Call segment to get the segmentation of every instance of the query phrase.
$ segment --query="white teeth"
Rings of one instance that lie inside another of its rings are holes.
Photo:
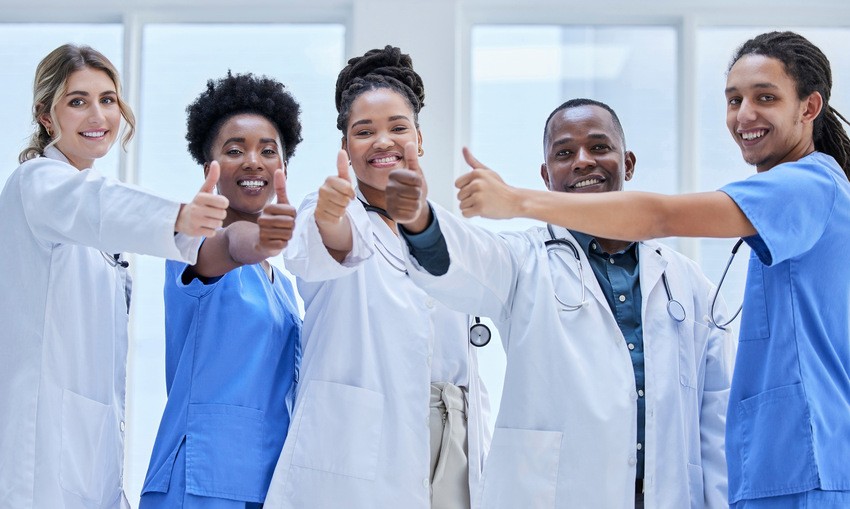
[[[259,180],[247,180],[238,182],[239,187],[251,187],[249,188],[264,187],[266,184],[266,182]]]
[[[759,138],[765,135],[767,131],[765,130],[757,130],[759,131],[747,132],[741,133],[742,138],[745,140],[749,141],[754,139]]]
[[[373,163],[381,164],[394,162],[400,159],[399,157],[395,156],[386,156],[388,157],[377,158],[372,160]]]
[[[582,188],[590,185],[597,184],[601,182],[601,180],[594,178],[590,178],[592,179],[585,180],[578,183],[573,186],[575,188]]]
[[[89,137],[102,137],[105,133],[105,131],[88,131],[80,133],[84,136]]]

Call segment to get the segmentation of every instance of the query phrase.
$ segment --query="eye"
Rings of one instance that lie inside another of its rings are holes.
[[[775,100],[776,99],[774,95],[768,94],[764,94],[760,96],[759,97],[759,101],[762,102],[771,102]]]
[[[739,97],[734,97],[727,99],[727,104],[730,106],[737,106],[741,104],[741,98]]]
[[[560,150],[556,152],[555,156],[559,158],[563,158],[571,156],[573,153],[572,151],[564,149],[565,150]]]
[[[370,130],[364,130],[366,129],[358,131],[353,134],[358,137],[364,137],[372,135],[374,133]]]
[[[77,107],[81,106],[85,104],[84,100],[80,98],[74,98],[69,101],[69,106],[73,107]]]
[[[392,128],[392,132],[399,133],[405,132],[409,130],[408,126],[403,125],[399,125]]]
[[[227,150],[226,149],[225,154],[231,156],[237,156],[242,154],[241,150],[237,148],[231,148]]]
[[[607,151],[611,148],[608,145],[604,144],[598,144],[591,147],[592,152],[593,151],[600,152]]]
[[[277,151],[275,149],[271,148],[267,148],[262,151],[263,156],[264,155],[269,156],[275,156],[277,155]]]
[[[106,105],[113,104],[117,102],[117,100],[115,97],[107,96],[106,97],[102,97],[100,101],[101,103]]]

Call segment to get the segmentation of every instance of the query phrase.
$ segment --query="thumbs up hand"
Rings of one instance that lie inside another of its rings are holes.
[[[415,143],[409,141],[404,148],[404,157],[407,168],[392,170],[388,176],[388,183],[386,189],[386,198],[387,212],[398,223],[404,225],[407,230],[413,233],[421,232],[430,223],[430,211],[427,201],[427,184],[418,160],[417,147]]]
[[[455,185],[458,190],[457,195],[461,212],[464,217],[472,217],[479,216],[494,219],[504,219],[518,217],[520,213],[519,208],[522,204],[516,193],[516,189],[505,183],[499,174],[489,168],[476,159],[468,148],[464,147],[463,154],[466,162],[471,167],[471,171],[462,175],[456,180]]]
[[[277,202],[265,206],[257,221],[259,228],[258,244],[254,247],[267,258],[278,255],[286,246],[292,236],[295,224],[296,210],[289,202],[286,192],[286,177],[283,169],[277,169],[274,174],[274,186]]]
[[[337,159],[337,175],[328,176],[319,190],[315,218],[317,224],[320,228],[324,226],[332,227],[336,226],[341,222],[348,204],[354,199],[355,193],[349,176],[348,155],[344,150],[340,150]]]
[[[220,167],[218,161],[213,161],[209,166],[205,181],[197,195],[190,203],[181,205],[174,227],[174,231],[190,236],[200,236],[211,237],[215,235],[217,229],[221,228],[223,221],[226,217],[229,203],[226,197],[212,194],[219,179]]]

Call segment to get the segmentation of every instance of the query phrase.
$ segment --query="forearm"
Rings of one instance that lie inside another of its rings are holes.
[[[263,261],[266,257],[258,248],[259,228],[256,224],[246,221],[237,221],[226,227],[219,235],[206,239],[199,252],[197,262],[192,268],[193,272],[204,277],[218,277],[240,266],[254,264]]]
[[[755,230],[734,202],[722,192],[713,192],[671,196],[653,193],[628,191],[587,194],[579,194],[516,189],[518,207],[520,215],[604,238],[634,241],[673,236],[696,237],[735,237],[753,235]]]

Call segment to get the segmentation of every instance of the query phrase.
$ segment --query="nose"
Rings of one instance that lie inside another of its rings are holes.
[[[386,132],[379,132],[376,137],[373,146],[378,149],[385,149],[390,147],[394,144],[392,140]]]
[[[262,167],[262,158],[257,150],[246,150],[244,157],[244,165],[248,169],[258,169]]]
[[[747,99],[743,99],[740,104],[737,111],[736,117],[739,124],[745,124],[751,122],[755,120],[757,115],[756,114],[755,106],[752,102]]]
[[[89,119],[89,123],[93,125],[98,125],[102,123],[106,118],[103,110],[103,106],[99,102],[95,102],[92,108],[89,109],[90,113]]]
[[[574,170],[579,170],[595,166],[595,160],[590,150],[585,147],[581,147],[577,150],[573,164]]]

